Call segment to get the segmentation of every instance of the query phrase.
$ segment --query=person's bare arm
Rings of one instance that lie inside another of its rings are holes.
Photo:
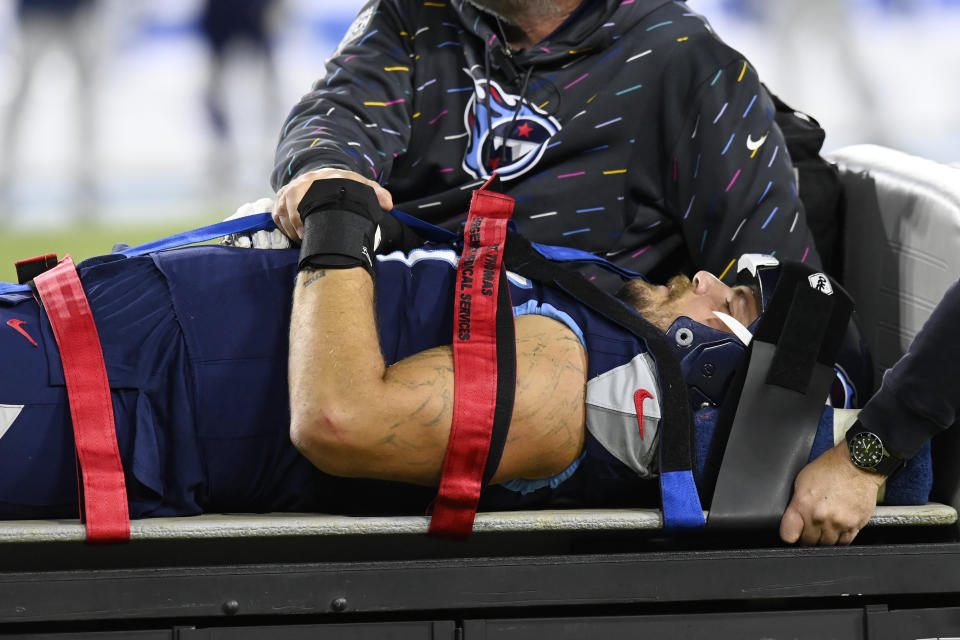
[[[846,441],[842,439],[839,444],[828,450],[801,470],[794,483],[794,494],[781,520],[780,535],[786,543],[818,544],[825,545],[850,544],[859,532],[867,523],[876,506],[878,491],[886,477],[859,469],[851,462]]]
[[[373,478],[434,485],[438,484],[450,431],[453,409],[453,360],[450,346],[429,349],[386,368],[380,351],[374,319],[373,281],[364,269],[305,270],[297,278],[291,327],[290,362],[291,438],[300,451],[320,469],[336,475]],[[584,440],[585,351],[575,335],[558,321],[538,316],[522,316],[516,320],[517,354],[517,394],[508,438],[493,483],[520,477],[546,478],[566,468],[581,452]]]

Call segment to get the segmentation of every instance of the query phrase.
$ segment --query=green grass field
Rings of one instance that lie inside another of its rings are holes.
[[[131,246],[211,223],[219,219],[213,216],[195,220],[180,219],[169,223],[134,224],[90,224],[40,230],[15,230],[0,228],[0,282],[16,282],[15,261],[49,253],[55,253],[61,258],[68,252],[76,262],[93,256],[109,253],[115,243],[124,242]]]

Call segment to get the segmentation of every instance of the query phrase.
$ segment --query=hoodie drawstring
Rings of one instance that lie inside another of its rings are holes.
[[[506,153],[508,149],[506,142],[507,137],[517,122],[529,85],[533,70],[533,65],[529,66],[524,73],[513,115],[506,133],[503,137],[499,150],[496,149],[496,136],[493,130],[491,104],[491,80],[492,48],[494,40],[499,38],[502,43],[504,62],[503,66],[511,77],[510,82],[515,83],[520,76],[512,58],[512,53],[509,49],[503,26],[499,18],[495,18],[496,25],[500,33],[487,40],[484,50],[484,71],[486,82],[486,88],[483,100],[486,111],[486,129],[490,138],[489,152],[485,146],[481,150],[481,164],[486,168],[491,154],[497,153],[498,167],[506,160]],[[479,120],[479,116],[475,109],[474,117]]]
[[[511,132],[516,124],[525,96],[533,69],[531,65],[525,72],[517,104],[507,132]],[[501,165],[505,159],[505,153],[507,149],[507,144],[501,144],[499,159]]]

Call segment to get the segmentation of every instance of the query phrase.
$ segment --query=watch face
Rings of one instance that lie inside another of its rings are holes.
[[[861,432],[854,435],[848,443],[852,462],[858,467],[866,469],[874,469],[879,465],[883,458],[883,445],[881,439],[876,435],[870,432]]]

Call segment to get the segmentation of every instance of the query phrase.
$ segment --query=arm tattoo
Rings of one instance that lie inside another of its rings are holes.
[[[309,269],[309,276],[306,277],[302,284],[303,289],[307,287],[316,281],[326,276],[326,269]]]

